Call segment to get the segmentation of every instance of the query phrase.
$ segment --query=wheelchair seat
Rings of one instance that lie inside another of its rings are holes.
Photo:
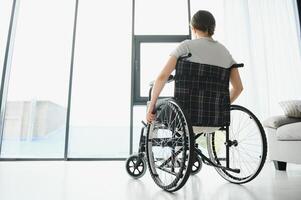
[[[230,106],[229,83],[231,69],[235,67],[242,67],[242,64],[238,64],[234,65],[229,68],[225,68],[217,66],[205,64],[196,63],[185,60],[179,59],[176,66],[174,98],[181,104],[187,115],[192,126],[215,127],[227,126],[230,125]]]

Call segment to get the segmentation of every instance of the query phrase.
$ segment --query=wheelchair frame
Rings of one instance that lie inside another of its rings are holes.
[[[248,182],[254,179],[258,175],[262,168],[264,164],[266,157],[267,149],[266,138],[263,127],[259,121],[253,113],[247,109],[241,106],[232,104],[230,108],[239,110],[248,113],[249,117],[254,119],[255,122],[259,129],[262,142],[262,157],[260,157],[260,164],[256,171],[250,178],[245,180],[241,179],[243,181],[232,181],[227,178],[220,173],[218,169],[222,170],[227,176],[232,176],[227,172],[232,172],[237,174],[241,172],[241,170],[237,168],[230,167],[229,162],[230,164],[229,155],[229,150],[232,146],[236,147],[238,144],[237,140],[230,140],[229,126],[223,126],[218,130],[225,131],[225,140],[224,144],[226,148],[225,158],[218,158],[214,161],[202,153],[201,149],[198,148],[198,144],[194,141],[205,133],[199,133],[193,136],[193,143],[194,147],[191,153],[200,158],[199,165],[202,162],[207,165],[214,167],[222,177],[230,182],[240,184]],[[143,176],[146,170],[146,164],[145,157],[147,157],[146,153],[147,149],[147,132],[150,125],[142,121],[143,126],[140,133],[139,147],[137,155],[131,155],[126,162],[126,169],[129,175],[135,178],[139,178]],[[134,169],[138,168],[139,166],[143,166],[143,170],[136,174],[130,171],[129,166],[129,162],[135,160]],[[180,185],[180,186],[169,189],[162,187],[155,181],[160,187],[167,191],[171,192],[175,191],[179,189],[184,185],[188,178],[188,177]],[[148,100],[150,101],[152,91],[154,82],[150,83],[149,95]],[[195,174],[201,169],[199,168],[194,172],[191,165],[188,174]],[[168,83],[174,80],[174,76],[170,75],[166,83]],[[165,163],[165,165],[173,159],[171,155],[162,165]],[[180,150],[176,151],[178,152],[174,152],[173,156],[180,154]],[[226,161],[225,166],[221,165],[220,161]],[[168,173],[173,173],[164,169],[158,168]],[[171,147],[171,145],[166,142],[166,146]],[[195,156],[193,162],[197,161]],[[208,145],[207,150],[209,154]],[[189,127],[189,122],[187,122],[187,123]],[[207,141],[208,143],[208,136]],[[239,180],[239,178],[236,179]]]
[[[229,147],[232,147],[230,146],[235,145],[235,140],[234,142],[230,140],[229,139],[229,126],[226,126],[222,127],[218,130],[225,130],[226,132],[226,157],[226,167],[216,164],[209,159],[211,158],[209,158],[203,154],[201,150],[198,147],[198,145],[195,145],[194,150],[202,159],[202,160],[207,162],[206,164],[222,169],[238,173],[240,172],[240,169],[234,169],[229,167]],[[141,129],[139,145],[138,154],[142,156],[143,158],[146,148],[146,140],[144,132],[147,127],[147,124],[143,121],[140,122],[145,126]],[[150,101],[153,85],[151,82],[151,86],[149,90],[149,95],[148,100]],[[199,133],[195,135],[194,140],[195,140],[204,134],[205,133]],[[170,82],[174,80],[174,76],[172,75],[170,75],[167,82]]]

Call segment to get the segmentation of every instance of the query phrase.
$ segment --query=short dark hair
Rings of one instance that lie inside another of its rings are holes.
[[[208,11],[204,10],[200,10],[194,14],[191,20],[191,26],[196,29],[205,32],[207,32],[209,36],[212,36],[214,34],[215,28],[215,19],[213,15]]]

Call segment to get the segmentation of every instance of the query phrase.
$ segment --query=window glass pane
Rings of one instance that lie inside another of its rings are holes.
[[[135,0],[135,34],[138,35],[189,35],[188,12],[188,7],[187,0]]]
[[[36,0],[25,0],[20,3],[18,21],[16,31],[14,48],[6,107],[4,130],[1,157],[32,158],[63,157],[64,150],[65,130],[68,89],[72,38],[72,32],[74,16],[74,0],[65,0],[67,1],[53,0],[44,1]]]
[[[141,43],[140,60],[140,66],[141,70],[140,79],[140,96],[148,96],[149,84],[151,81],[155,80],[155,79],[163,68],[167,61],[171,52],[176,48],[179,43]],[[163,90],[160,95],[163,96],[173,96],[174,87],[174,83],[172,82],[170,83],[165,85],[164,89]]]
[[[7,40],[9,26],[11,13],[12,5],[13,1],[9,0],[4,0],[0,1],[0,78],[2,78],[2,73],[4,60],[6,48],[6,44]],[[1,86],[1,81],[0,83],[0,88]]]
[[[120,157],[127,157],[129,153],[130,111],[131,75],[131,1],[126,1],[113,0],[109,1],[81,1],[79,5],[77,34],[76,43],[72,97],[70,126],[69,157],[111,158]],[[113,10],[115,16],[107,18],[112,15]]]
[[[146,106],[137,105],[139,106],[133,106],[133,153],[138,153],[139,143],[141,130],[143,126],[141,122],[143,120],[145,123],[146,110]]]

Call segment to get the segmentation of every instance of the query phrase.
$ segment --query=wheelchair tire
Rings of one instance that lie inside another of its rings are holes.
[[[183,187],[190,175],[194,145],[194,137],[192,133],[192,129],[178,103],[173,99],[159,100],[156,106],[156,118],[150,125],[149,123],[147,131],[146,148],[147,162],[151,176],[156,184],[161,188],[169,192],[173,192],[178,190]]]
[[[125,165],[127,173],[132,177],[137,179],[142,177],[145,174],[147,166],[146,163],[145,158],[142,157],[138,155],[131,155],[126,161]]]
[[[191,175],[196,175],[202,168],[203,164],[201,158],[197,155],[196,154],[192,165],[191,171]]]
[[[231,105],[230,112],[231,122],[229,128],[229,140],[228,144],[225,140],[224,132],[218,131],[214,133],[208,134],[207,139],[208,154],[212,162],[216,164],[225,166],[226,160],[225,146],[229,144],[229,167],[235,169],[240,169],[239,173],[234,172],[216,167],[217,172],[226,180],[232,183],[241,184],[246,183],[254,179],[258,175],[265,163],[267,152],[267,145],[265,132],[260,122],[252,112],[242,106],[236,105]]]

